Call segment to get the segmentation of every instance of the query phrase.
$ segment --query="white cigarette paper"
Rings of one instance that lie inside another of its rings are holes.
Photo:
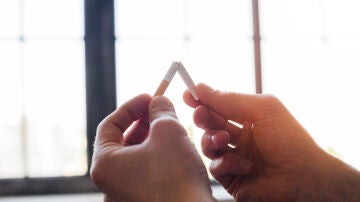
[[[163,95],[174,76],[177,71],[180,75],[182,79],[188,88],[192,95],[195,100],[198,100],[198,97],[195,91],[195,85],[193,81],[190,76],[181,62],[173,62],[162,81],[156,91],[154,95],[155,96],[159,95]]]

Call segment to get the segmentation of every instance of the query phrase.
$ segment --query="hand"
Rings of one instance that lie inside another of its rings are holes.
[[[213,175],[237,201],[360,201],[360,194],[356,189],[360,187],[360,173],[329,155],[319,148],[310,136],[288,111],[278,99],[269,95],[251,95],[216,91],[201,83],[196,88],[201,104],[193,99],[187,90],[184,95],[184,101],[189,105],[195,108],[194,115],[194,121],[197,126],[204,129],[205,133],[202,139],[202,149],[204,154],[212,160],[210,171]]]
[[[103,120],[98,127],[91,169],[91,177],[94,182],[106,195],[105,201],[134,201],[138,202],[145,201],[213,201],[209,181],[206,170],[198,154],[189,139],[184,128],[178,123],[174,109],[170,101],[164,97],[160,96],[153,99],[148,95],[140,95],[127,102]],[[128,127],[135,122],[134,127]]]

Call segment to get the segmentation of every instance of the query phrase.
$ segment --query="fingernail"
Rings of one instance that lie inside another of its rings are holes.
[[[217,145],[216,138],[216,136],[215,135],[211,135],[210,140],[213,145]]]

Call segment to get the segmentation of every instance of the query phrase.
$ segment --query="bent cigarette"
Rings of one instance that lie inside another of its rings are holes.
[[[187,86],[192,95],[195,100],[198,100],[198,97],[195,91],[195,85],[193,81],[190,76],[181,62],[173,62],[162,81],[156,91],[154,95],[155,96],[164,94],[166,90],[174,76],[177,71],[180,75],[182,79]]]

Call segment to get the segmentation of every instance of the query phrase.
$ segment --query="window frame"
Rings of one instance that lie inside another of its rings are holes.
[[[99,192],[97,188],[92,182],[90,178],[89,173],[93,151],[93,143],[95,139],[97,125],[103,118],[116,109],[116,78],[115,39],[114,4],[114,0],[84,0],[85,28],[85,38],[84,36],[85,50],[86,108],[87,140],[87,164],[88,168],[87,172],[84,176],[60,177],[28,178],[0,179],[0,196],[27,195],[73,193]],[[254,47],[255,76],[256,88],[256,93],[262,93],[261,80],[260,34],[258,0],[252,0],[253,13]],[[212,180],[211,185],[219,184]]]

